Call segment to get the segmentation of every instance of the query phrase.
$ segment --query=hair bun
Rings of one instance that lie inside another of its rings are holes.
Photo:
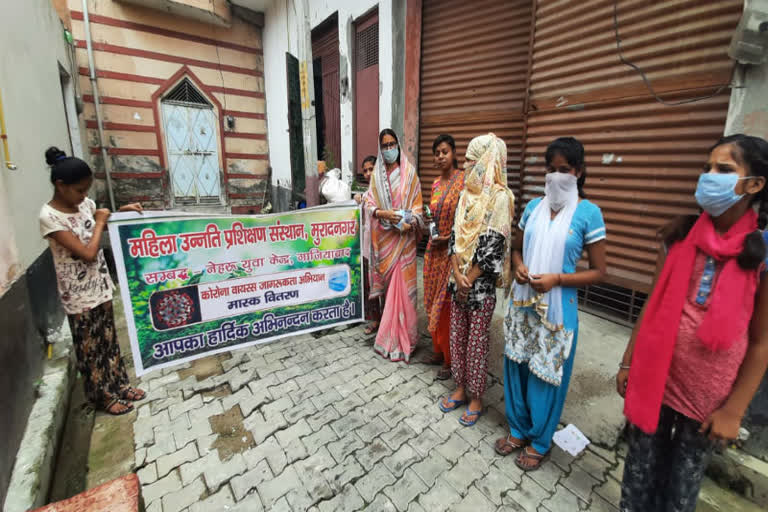
[[[54,165],[56,161],[67,157],[66,153],[54,146],[50,146],[45,152],[45,160],[48,165]]]

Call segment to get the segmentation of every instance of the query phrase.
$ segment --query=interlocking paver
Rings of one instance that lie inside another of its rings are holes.
[[[409,444],[404,444],[393,454],[383,459],[382,461],[395,476],[399,478],[408,467],[422,459],[421,457]]]
[[[333,499],[319,503],[318,508],[320,512],[330,512],[358,510],[364,506],[364,502],[358,491],[353,485],[350,484],[345,486],[341,493],[337,494]]]
[[[417,476],[412,469],[407,469],[399,480],[393,485],[385,489],[384,492],[396,507],[398,511],[406,511],[410,503],[415,500],[418,495],[428,490],[426,485]]]
[[[542,501],[550,496],[551,493],[542,487],[527,474],[523,476],[520,486],[512,493],[508,493],[502,497],[502,508],[508,507],[514,510],[519,510],[527,512],[536,512]]]
[[[567,489],[562,485],[557,485],[555,492],[550,498],[542,502],[542,507],[548,511],[553,512],[557,512],[569,510],[578,510],[586,505],[574,494]]]
[[[149,512],[226,510],[230,512],[358,510],[428,512],[447,510],[560,512],[575,506],[574,511],[616,512],[624,457],[614,451],[592,446],[575,459],[553,445],[551,459],[537,472],[525,474],[514,464],[515,454],[503,458],[494,452],[493,442],[507,431],[501,383],[492,379],[485,397],[486,411],[474,427],[466,428],[457,423],[462,410],[443,415],[437,406],[438,398],[451,392],[452,383],[434,380],[434,367],[388,363],[373,353],[362,336],[362,327],[332,331],[320,345],[309,335],[233,352],[231,359],[221,362],[225,373],[198,382],[194,375],[180,381],[175,367],[141,385],[150,390],[150,401],[139,404],[134,427],[135,462]],[[253,435],[254,447],[220,461],[218,435],[213,432],[208,418],[239,407],[244,426]]]
[[[230,481],[230,485],[235,498],[239,503],[250,491],[254,489],[262,482],[272,478],[273,474],[266,460],[264,458],[249,470],[241,475],[233,477]]]
[[[156,500],[170,493],[178,491],[182,488],[182,482],[177,472],[174,471],[165,477],[149,485],[142,486],[142,495],[146,504],[150,504]]]
[[[347,484],[365,474],[365,470],[353,456],[349,456],[342,462],[324,471],[324,475],[329,484],[334,492],[339,492]]]
[[[370,502],[381,490],[395,482],[396,478],[392,474],[383,464],[377,464],[371,470],[356,482],[355,486],[362,497],[366,502]]]
[[[465,497],[456,507],[452,508],[452,511],[461,512],[490,512],[496,510],[497,506],[493,503],[482,493],[474,486],[472,486]]]

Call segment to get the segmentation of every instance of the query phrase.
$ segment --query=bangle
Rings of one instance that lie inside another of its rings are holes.
[[[558,286],[562,286],[562,276],[559,272],[558,275]]]
[[[631,365],[626,365],[622,363],[619,364],[619,369],[622,370],[627,370],[631,368]]]

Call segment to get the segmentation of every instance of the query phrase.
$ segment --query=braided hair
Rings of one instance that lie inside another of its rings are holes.
[[[747,168],[750,176],[764,178],[768,185],[768,142],[763,138],[741,134],[735,134],[721,138],[710,150],[710,154],[717,147],[728,144],[734,146],[733,158],[739,163]],[[749,270],[757,269],[765,259],[767,250],[762,231],[768,224],[768,186],[764,186],[762,190],[751,198],[750,206],[758,202],[758,229],[747,236],[742,251],[737,257],[737,262],[742,269]],[[674,220],[659,232],[668,247],[674,243],[684,239],[698,219],[698,215],[681,216]]]

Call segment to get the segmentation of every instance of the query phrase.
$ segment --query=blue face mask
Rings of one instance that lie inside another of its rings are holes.
[[[744,194],[736,194],[735,189],[736,183],[742,179],[750,179],[750,177],[740,177],[736,174],[732,173],[725,174],[709,173],[705,173],[700,176],[695,194],[696,199],[701,208],[713,217],[718,217],[724,213],[731,207],[744,197]]]
[[[386,163],[390,164],[396,161],[399,153],[398,147],[394,147],[386,150],[381,150],[382,157]]]

